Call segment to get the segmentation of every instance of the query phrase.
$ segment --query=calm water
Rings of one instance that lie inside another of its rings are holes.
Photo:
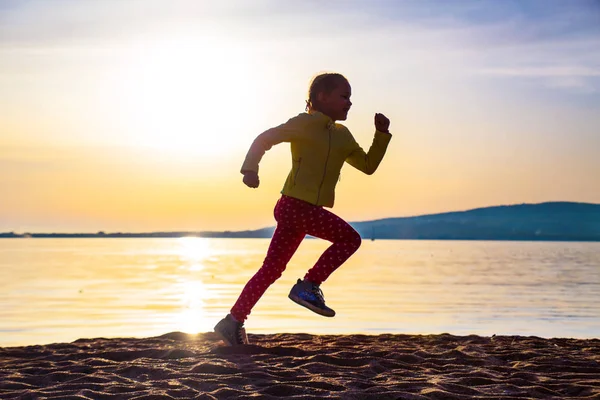
[[[329,320],[313,314],[286,299],[290,287],[315,261],[328,244],[317,240],[305,240],[292,260],[282,278],[274,284],[256,306],[246,325],[251,333],[294,332],[323,333],[390,333],[515,334],[548,337],[600,337],[600,243],[405,241],[364,241],[360,250],[322,286],[328,303],[339,315]],[[0,346],[6,346],[71,341],[84,337],[147,337],[174,331],[208,332],[231,306],[247,280],[252,276],[263,260],[269,241],[261,239],[218,239],[185,238],[177,239],[0,239]]]

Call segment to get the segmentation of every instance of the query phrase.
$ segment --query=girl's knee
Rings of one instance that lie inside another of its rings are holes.
[[[362,241],[362,239],[360,235],[356,230],[352,229],[352,230],[348,237],[348,242],[355,252],[361,245]]]

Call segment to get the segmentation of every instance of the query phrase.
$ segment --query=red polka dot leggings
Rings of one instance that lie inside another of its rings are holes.
[[[247,283],[231,311],[231,315],[238,321],[245,321],[254,306],[270,285],[276,281],[282,274],[290,260],[304,238],[308,234],[332,242],[331,246],[324,252],[316,263],[307,273],[304,278],[319,285],[324,281],[359,248],[361,241],[360,235],[347,223],[342,219],[323,208],[298,199],[286,196],[282,196],[277,203],[274,210],[274,214],[277,224],[265,259],[261,268]]]

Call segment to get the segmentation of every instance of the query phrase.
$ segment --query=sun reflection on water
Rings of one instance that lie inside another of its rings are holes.
[[[204,238],[192,237],[184,237],[177,240],[179,245],[177,252],[180,258],[184,263],[181,268],[193,274],[187,275],[183,273],[176,277],[177,282],[173,286],[173,290],[176,298],[179,304],[178,311],[174,316],[173,323],[177,330],[188,333],[196,333],[208,330],[211,326],[206,309],[206,300],[212,298],[210,288],[201,280],[202,276],[196,273],[205,269],[203,261],[212,255],[210,241]]]
[[[210,241],[205,238],[193,237],[184,237],[177,239],[179,246],[177,253],[184,259],[193,263],[198,263],[203,260],[209,257],[211,253]]]
[[[205,284],[201,280],[194,281],[180,282],[177,289],[181,294],[179,299],[180,303],[180,307],[174,318],[174,323],[180,331],[188,333],[196,333],[210,329],[210,323],[206,309],[206,300],[211,297],[210,293]]]

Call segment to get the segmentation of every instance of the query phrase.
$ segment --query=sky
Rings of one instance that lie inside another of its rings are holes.
[[[257,190],[244,187],[239,169],[255,136],[303,111],[310,78],[321,72],[341,72],[351,83],[353,107],[345,124],[366,150],[374,136],[373,115],[378,111],[390,117],[393,138],[377,173],[369,177],[347,165],[343,168],[333,211],[350,222],[426,214],[496,205],[564,201],[600,203],[600,0],[480,1],[293,1],[97,0],[0,0],[0,232],[119,232],[230,230],[253,229],[274,225],[272,211],[291,165],[289,143],[273,147],[261,161],[261,185]]]

